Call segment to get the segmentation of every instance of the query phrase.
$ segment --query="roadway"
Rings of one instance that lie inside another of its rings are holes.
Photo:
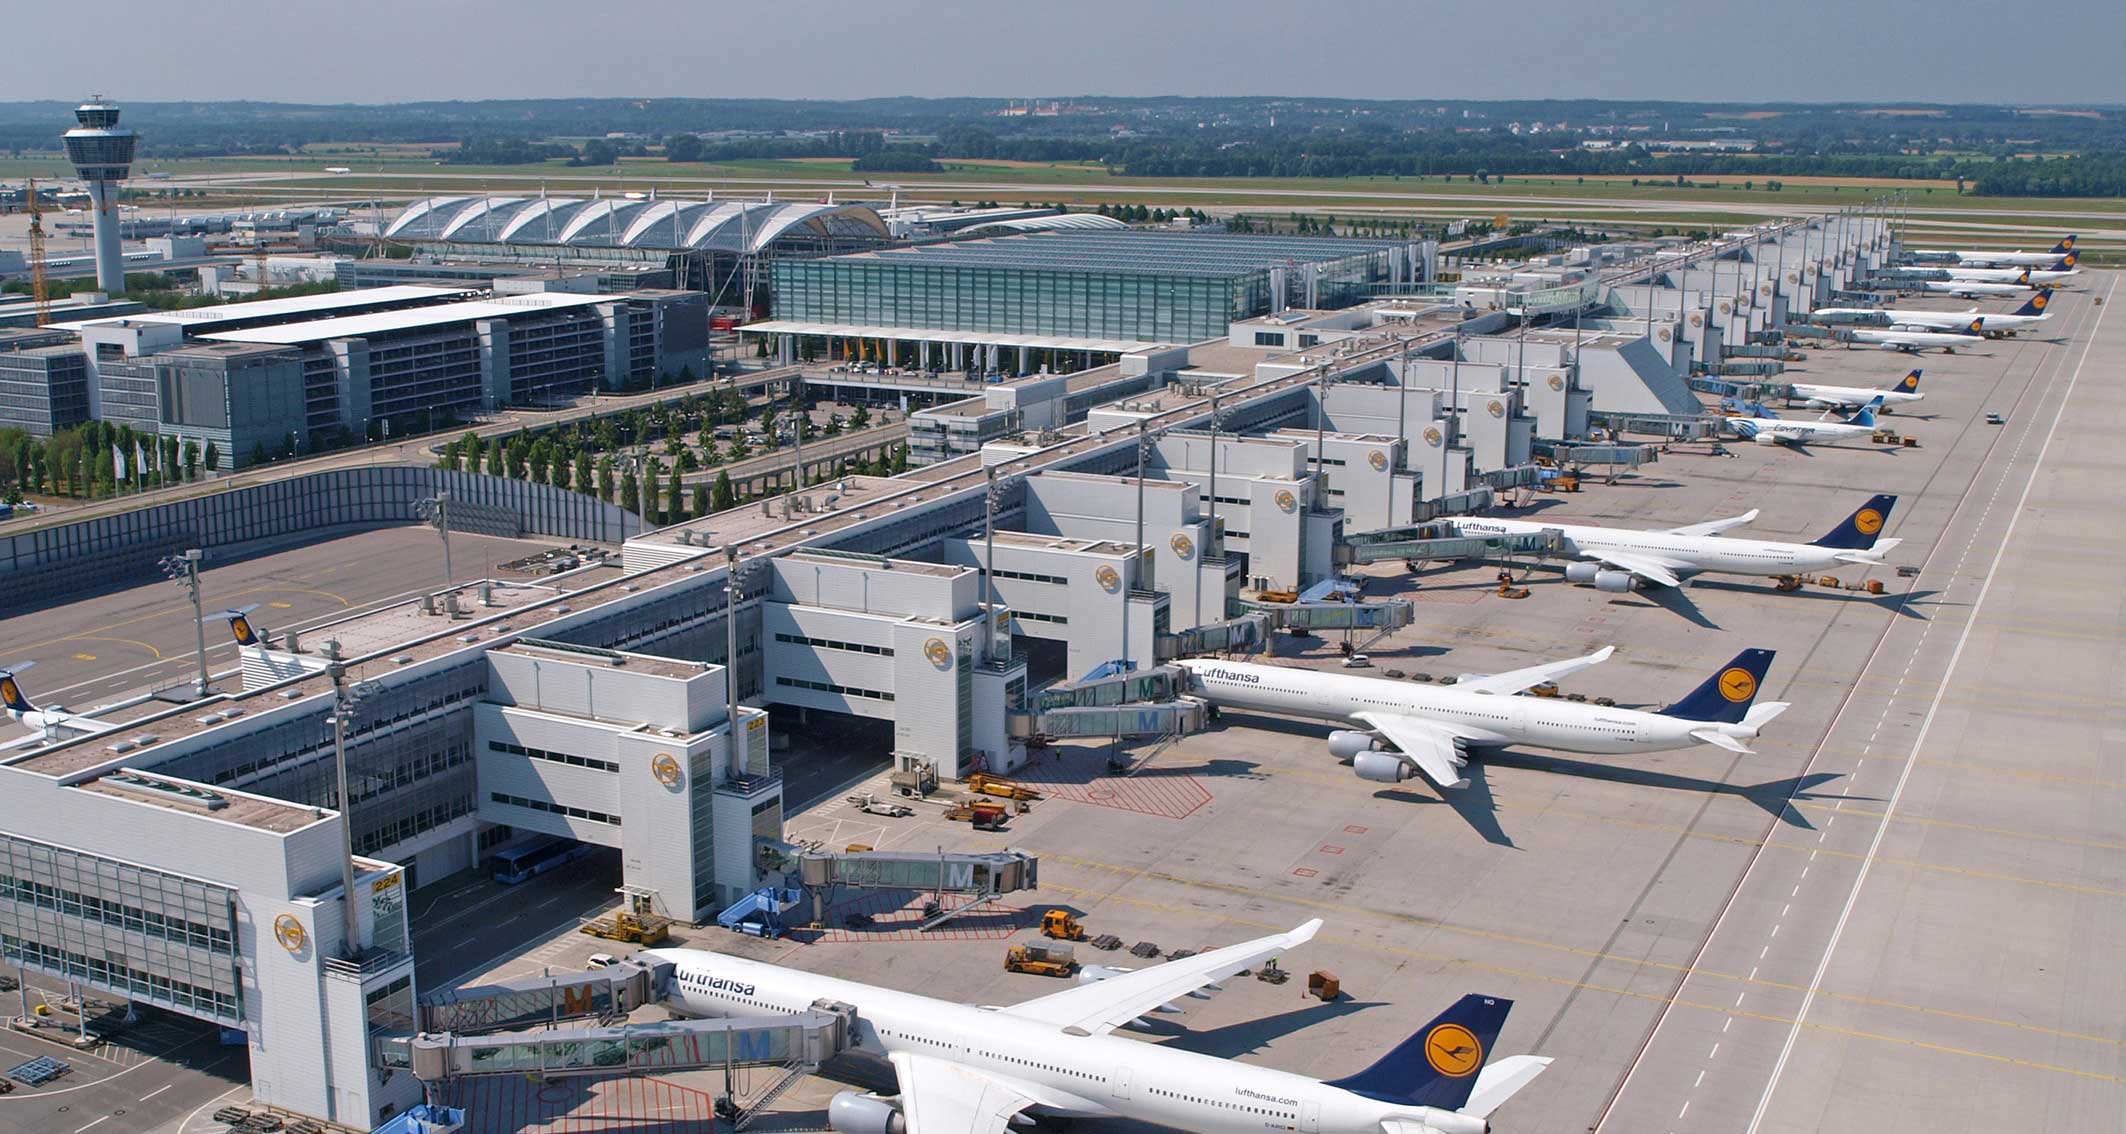
[[[38,666],[21,683],[34,702],[62,704],[80,711],[130,694],[186,684],[197,674],[193,607],[180,588],[158,578],[124,591],[104,594],[0,620],[0,665],[36,660]],[[316,542],[291,542],[282,549],[229,562],[209,560],[202,574],[202,600],[207,611],[257,603],[254,621],[271,630],[298,628],[441,586],[440,542],[430,528],[409,526],[374,530]],[[516,540],[453,532],[453,566],[466,578],[500,574],[495,566],[556,545],[551,541]],[[216,672],[236,667],[236,647],[221,624],[206,626],[209,668]],[[23,734],[14,723],[0,720],[0,740]]]
[[[1917,588],[1885,628],[1810,754],[1806,776],[1823,784],[1814,798],[1794,798],[1747,865],[1604,1116],[1600,1130],[1932,1132],[1999,1120],[2059,1131],[2115,1128],[2126,1101],[2126,988],[2116,978],[2116,942],[2126,926],[2126,844],[2116,835],[2126,715],[2115,658],[2123,627],[2117,564],[2126,552],[2113,501],[2126,464],[2115,442],[2126,399],[2112,379],[2126,359],[2126,331],[2084,299],[2069,299],[2062,346],[2004,345],[2012,367],[1987,408],[2006,414],[2006,428],[1963,422],[1939,476],[1958,491],[1925,498],[1922,523],[1940,516],[1940,535],[1894,556],[1923,566]],[[2113,295],[2115,276],[2089,276],[2083,294]]]

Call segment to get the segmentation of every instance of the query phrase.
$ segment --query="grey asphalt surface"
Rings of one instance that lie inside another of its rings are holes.
[[[0,666],[30,660],[37,663],[20,681],[33,702],[83,710],[141,692],[192,681],[197,673],[195,619],[184,591],[159,577],[128,590],[104,593],[66,605],[0,619]],[[277,551],[225,563],[210,558],[202,576],[202,603],[207,612],[254,604],[253,623],[274,630],[300,627],[383,601],[441,587],[442,561],[439,539],[430,528],[409,526],[362,532],[312,543],[291,543]],[[466,580],[495,572],[497,565],[556,545],[555,541],[515,540],[453,532],[453,568]],[[206,628],[210,671],[235,668],[236,648],[223,624],[211,621]],[[24,734],[19,724],[0,719],[0,740]]]

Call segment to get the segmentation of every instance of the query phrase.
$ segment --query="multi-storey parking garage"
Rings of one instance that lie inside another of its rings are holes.
[[[1215,608],[1231,571],[1209,510],[1234,490],[1178,475],[1147,510],[1146,551],[1119,517],[1117,475],[1137,467],[1139,436],[1218,428],[1228,434],[1274,429],[1303,419],[1326,379],[1452,339],[1463,313],[1444,308],[1409,322],[1397,340],[1354,344],[1326,363],[1257,352],[1246,375],[1222,371],[1217,421],[1208,394],[1182,384],[1105,416],[1113,430],[1063,429],[1051,443],[947,461],[894,480],[856,480],[794,497],[789,512],[740,508],[629,540],[623,562],[530,584],[465,588],[246,648],[241,686],[182,704],[143,701],[85,728],[54,724],[39,742],[0,751],[0,822],[31,867],[0,891],[0,947],[9,962],[245,1029],[260,1102],[360,1128],[412,1100],[414,1083],[376,1063],[375,1040],[406,1029],[412,987],[404,894],[415,880],[465,869],[503,829],[557,835],[618,849],[625,884],[674,916],[695,921],[755,883],[754,841],[782,831],[782,778],[769,756],[766,706],[787,705],[891,721],[896,759],[950,776],[1015,759],[1004,716],[1026,698],[1028,660],[997,629],[1020,603],[1065,627],[1078,659],[1154,656],[1155,637]],[[1264,525],[1288,521],[1295,573],[1341,518],[1328,503],[1328,461],[1394,448],[1409,436],[1311,450],[1316,467],[1260,505],[1249,496],[1250,540],[1284,548]],[[1084,603],[1043,593],[1082,570],[1100,591]],[[1192,471],[1193,457],[1176,443],[1157,454],[1169,470]],[[977,542],[990,515],[1027,538]],[[1177,370],[1238,358],[1222,340]],[[1000,597],[992,604],[982,571],[992,566]]]

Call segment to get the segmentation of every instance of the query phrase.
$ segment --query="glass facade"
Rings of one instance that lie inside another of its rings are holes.
[[[242,1020],[242,993],[236,939],[236,892],[229,887],[0,833],[0,958],[50,974],[127,992],[136,999],[237,1026]]]
[[[776,318],[805,322],[1154,342],[1191,342],[1224,336],[1230,322],[1270,312],[1273,287],[1281,281],[1287,306],[1305,305],[1310,272],[1317,306],[1338,308],[1366,298],[1371,284],[1390,279],[1394,245],[1382,242],[1179,233],[1086,231],[1048,233],[920,246],[825,259],[777,261],[773,266]]]

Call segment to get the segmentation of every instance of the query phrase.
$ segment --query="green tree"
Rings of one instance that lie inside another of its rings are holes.
[[[697,482],[692,487],[691,495],[692,501],[692,512],[697,518],[711,514],[710,488],[708,484]]]
[[[703,160],[705,148],[703,141],[697,134],[677,134],[666,140],[665,150],[667,159],[673,162],[698,162]]]
[[[183,450],[182,455],[185,480],[194,482],[198,479],[201,455],[200,447],[197,441],[188,439],[183,442]]]
[[[630,466],[622,474],[619,485],[620,495],[619,502],[621,507],[634,512],[639,506],[638,496],[639,486],[634,468]],[[649,517],[643,517],[647,523]]]
[[[615,490],[614,465],[610,456],[601,456],[597,463],[596,479],[597,497],[609,503],[615,502]]]
[[[666,493],[667,523],[675,523],[683,519],[685,488],[680,470],[675,466],[670,473]]]
[[[486,449],[486,466],[485,471],[488,475],[500,477],[506,475],[507,454],[505,449],[499,442]]]
[[[712,487],[710,506],[711,512],[721,512],[736,506],[736,496],[734,487],[727,471],[719,471]]]
[[[217,472],[220,468],[221,456],[218,443],[210,440],[206,445],[204,452],[204,464],[207,469]]]
[[[858,404],[850,416],[848,423],[850,429],[859,431],[866,428],[870,425],[870,414],[867,405]]]
[[[437,459],[437,467],[442,469],[455,470],[459,467],[460,457],[460,447],[459,442],[453,441],[446,444]]]
[[[588,493],[591,489],[593,481],[593,468],[591,458],[588,452],[579,450],[574,457],[571,488],[580,493]]]

